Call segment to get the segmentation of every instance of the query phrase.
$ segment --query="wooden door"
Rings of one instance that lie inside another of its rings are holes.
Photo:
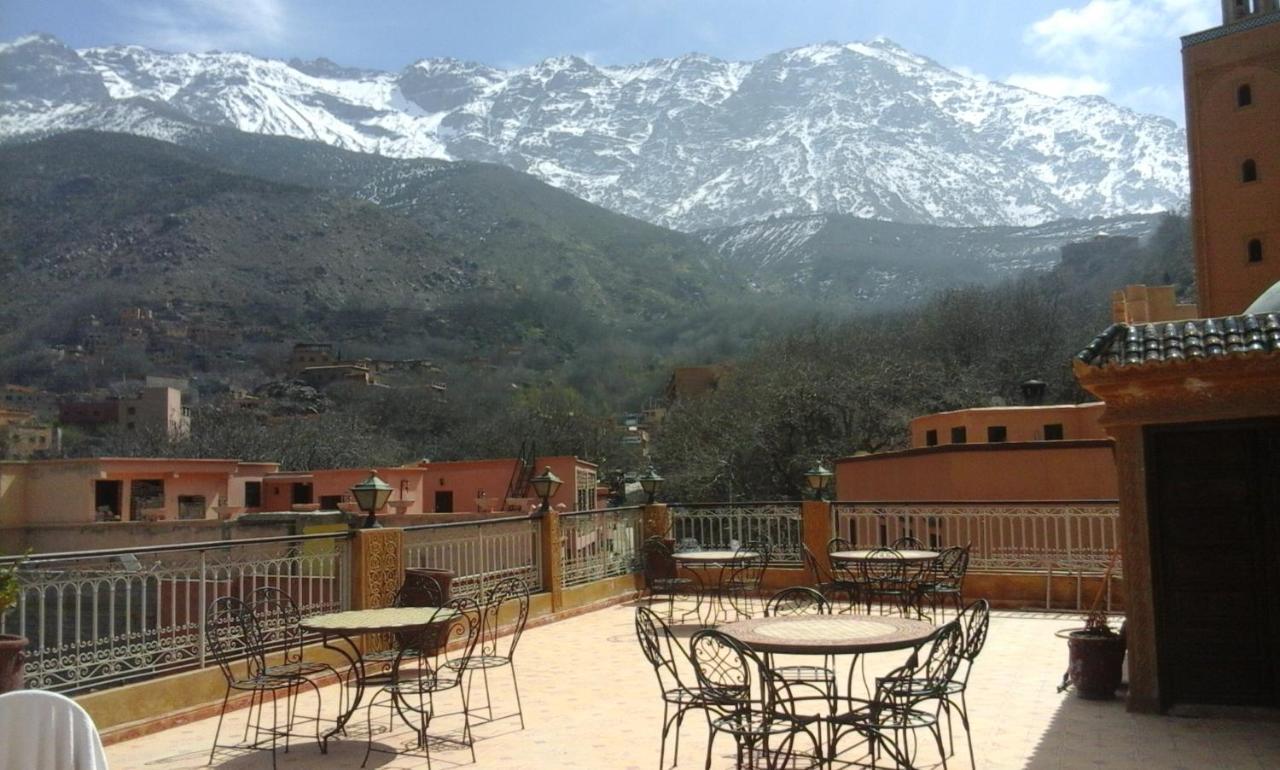
[[[1180,703],[1280,706],[1280,551],[1279,495],[1280,455],[1276,438],[1280,423],[1268,422],[1184,426],[1148,429],[1149,505],[1153,548],[1160,681],[1165,706]]]

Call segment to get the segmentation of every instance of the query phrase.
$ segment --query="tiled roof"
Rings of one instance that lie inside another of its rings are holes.
[[[1077,357],[1083,363],[1094,367],[1131,366],[1163,361],[1215,358],[1254,352],[1280,352],[1280,313],[1259,314],[1139,325],[1113,324],[1096,337]]]

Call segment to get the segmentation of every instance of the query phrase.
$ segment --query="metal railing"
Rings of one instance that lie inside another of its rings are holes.
[[[859,546],[888,545],[899,537],[912,536],[934,548],[971,545],[970,569],[995,572],[1026,571],[1091,575],[1104,573],[1114,553],[1119,551],[1117,501],[881,503],[839,502],[833,503],[834,531]],[[1118,561],[1115,576],[1121,575]]]
[[[472,522],[460,522],[412,526],[404,528],[405,567],[410,568],[426,568],[445,569],[454,573],[452,592],[481,599],[490,588],[503,578],[515,576],[525,579],[532,592],[543,591],[540,538],[540,521],[526,516],[518,516]]]
[[[729,549],[735,541],[741,545],[763,541],[772,544],[771,564],[783,567],[792,566],[799,567],[802,563],[801,552],[804,534],[800,503],[794,501],[749,503],[671,504],[672,537],[678,550],[686,543],[696,542],[698,547],[710,549]]]
[[[560,515],[561,548],[560,555],[562,561],[561,586],[568,587],[635,572],[639,567],[639,548],[643,538],[641,510],[638,506],[619,508],[571,512]]]
[[[223,542],[33,555],[18,569],[19,589],[17,605],[0,620],[0,632],[27,636],[26,686],[74,694],[207,665],[203,631],[206,608],[220,596],[247,598],[260,586],[277,586],[294,598],[303,616],[346,609],[349,605],[349,535],[343,533],[234,540]]]

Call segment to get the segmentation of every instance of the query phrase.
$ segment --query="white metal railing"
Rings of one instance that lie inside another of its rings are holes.
[[[785,567],[802,565],[803,522],[799,502],[763,503],[674,504],[670,506],[673,538],[677,549],[684,548],[686,543],[696,542],[699,548],[716,549],[729,549],[735,541],[742,546],[765,541],[771,545],[770,564]]]
[[[19,568],[18,604],[0,620],[0,632],[27,636],[26,686],[69,693],[89,691],[207,665],[203,628],[207,607],[220,596],[236,596],[247,600],[257,587],[276,586],[292,596],[304,616],[348,608],[349,541],[347,534],[247,539],[215,543],[34,555]]]
[[[560,555],[562,560],[561,587],[568,587],[635,572],[639,567],[639,548],[643,537],[641,511],[636,507],[585,511],[561,514],[560,521],[561,544]]]
[[[428,568],[445,569],[454,573],[452,593],[480,598],[500,579],[515,576],[524,579],[532,592],[543,591],[539,520],[526,517],[512,517],[486,521],[423,525],[404,528],[405,567],[410,568]]]
[[[1053,573],[1100,574],[1105,571],[1114,553],[1119,553],[1118,524],[1118,505],[1117,501],[993,502],[885,503],[834,502],[835,532],[858,546],[888,545],[900,537],[912,536],[935,548],[970,545],[970,569],[981,571],[1031,571]],[[1118,561],[1115,576],[1121,575]]]

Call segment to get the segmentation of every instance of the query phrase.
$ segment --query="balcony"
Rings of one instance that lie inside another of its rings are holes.
[[[261,586],[278,586],[296,597],[304,615],[386,605],[405,568],[430,567],[453,571],[455,592],[479,596],[503,577],[520,576],[535,590],[530,625],[516,654],[527,729],[509,719],[475,727],[477,768],[649,768],[657,761],[662,709],[655,678],[636,642],[633,623],[639,546],[647,532],[714,547],[765,536],[781,548],[783,559],[765,575],[768,587],[804,583],[800,544],[821,548],[835,533],[866,545],[910,535],[936,546],[973,543],[974,565],[965,593],[1006,606],[993,617],[990,640],[976,667],[969,698],[977,762],[986,768],[1280,766],[1280,734],[1273,723],[1219,718],[1184,719],[1128,714],[1121,702],[1086,702],[1056,691],[1066,665],[1066,645],[1053,632],[1081,624],[1075,609],[1099,595],[1119,607],[1123,600],[1123,580],[1101,578],[1115,541],[1115,504],[882,504],[797,502],[659,506],[574,512],[542,517],[506,516],[405,528],[38,556],[23,568],[20,604],[4,618],[0,633],[25,633],[32,641],[27,684],[76,696],[103,731],[113,767],[204,767],[224,686],[201,637],[205,608],[219,595],[244,595]],[[278,759],[281,767],[357,767],[363,758],[368,731],[363,710],[325,756],[303,737]],[[699,767],[706,749],[706,722],[694,714],[681,731],[680,766]],[[266,754],[218,750],[213,765],[228,768],[271,767]],[[413,737],[403,725],[388,732],[385,710],[373,726],[375,743],[389,747]],[[432,750],[434,768],[470,764],[470,753],[443,745]],[[371,767],[428,767],[424,758],[373,754]],[[901,654],[885,653],[867,657],[871,675],[902,663]],[[239,734],[248,711],[234,701],[224,734]],[[721,738],[711,766],[733,767],[731,743]],[[494,703],[512,703],[509,679],[494,679]],[[341,687],[331,683],[321,691],[326,715],[331,716]],[[440,717],[431,728],[446,734],[461,729],[460,719]],[[965,751],[959,746],[950,767],[967,767]]]

